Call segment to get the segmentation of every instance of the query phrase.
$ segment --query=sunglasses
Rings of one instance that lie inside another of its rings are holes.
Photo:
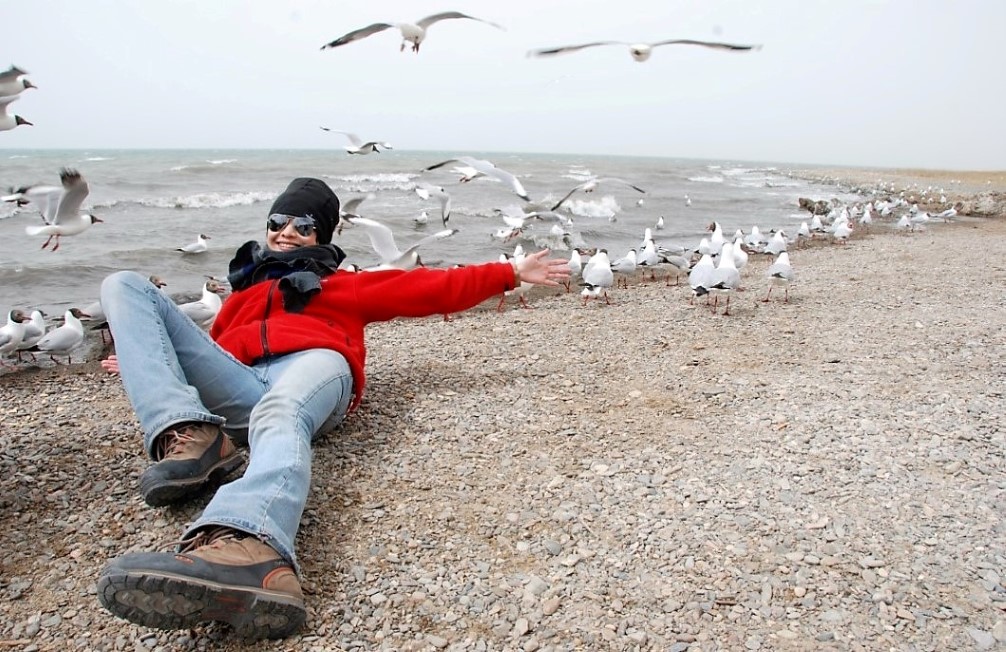
[[[267,224],[268,230],[272,232],[280,232],[292,221],[293,227],[300,236],[307,237],[311,235],[316,229],[316,221],[311,217],[292,216],[280,214],[273,214],[268,217]]]

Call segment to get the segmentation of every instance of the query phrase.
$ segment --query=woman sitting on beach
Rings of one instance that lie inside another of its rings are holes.
[[[547,249],[515,263],[490,263],[457,268],[357,273],[336,270],[345,254],[330,242],[339,218],[339,199],[322,180],[298,177],[273,203],[268,217],[265,249],[252,240],[241,247],[231,262],[229,280],[233,287],[208,336],[145,278],[133,272],[117,272],[104,280],[100,296],[116,343],[116,354],[102,365],[121,374],[125,390],[141,424],[146,452],[154,462],[140,477],[140,492],[149,506],[171,505],[198,495],[214,477],[230,473],[243,462],[230,437],[246,439],[250,452],[244,476],[219,488],[199,518],[187,529],[176,553],[130,553],[109,561],[98,579],[98,599],[111,613],[141,625],[162,629],[188,629],[203,621],[223,621],[247,638],[282,638],[295,632],[307,618],[293,545],[309,491],[312,438],[338,424],[361,400],[364,388],[364,327],[370,322],[445,314],[465,310],[524,282],[554,286],[568,277],[567,261],[549,258]]]

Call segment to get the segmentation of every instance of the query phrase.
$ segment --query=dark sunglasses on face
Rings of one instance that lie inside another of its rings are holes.
[[[304,237],[308,237],[315,231],[316,225],[314,218],[310,217],[302,217],[279,214],[273,214],[268,217],[267,224],[268,230],[272,232],[280,232],[292,221],[293,227],[300,236]]]

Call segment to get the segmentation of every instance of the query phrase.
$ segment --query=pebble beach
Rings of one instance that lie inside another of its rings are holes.
[[[1006,430],[1001,426],[1006,388],[1006,228],[1003,173],[914,173],[901,175],[919,184],[944,184],[975,210],[915,232],[895,232],[888,223],[857,230],[845,245],[819,241],[789,251],[796,278],[786,302],[779,288],[766,303],[768,256],[751,256],[727,317],[690,298],[688,288],[640,273],[607,304],[550,289],[530,294],[530,310],[492,300],[462,315],[372,325],[368,331],[368,386],[362,407],[315,445],[313,486],[297,544],[309,616],[302,632],[286,640],[242,642],[217,623],[178,633],[148,630],[117,619],[99,607],[94,584],[106,561],[125,552],[167,549],[206,503],[205,498],[179,508],[151,509],[138,496],[137,479],[148,463],[141,452],[139,430],[118,378],[103,373],[97,363],[30,367],[0,374],[0,648],[16,650],[388,650],[405,651],[726,650],[1006,650]],[[876,171],[815,171],[802,173],[857,189],[876,181]]]

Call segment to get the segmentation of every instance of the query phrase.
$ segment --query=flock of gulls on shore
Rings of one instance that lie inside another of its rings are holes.
[[[605,248],[570,248],[571,282],[579,282],[584,305],[594,298],[610,303],[609,291],[641,272],[655,279],[658,271],[666,273],[665,284],[686,275],[690,293],[689,303],[703,296],[715,314],[723,298],[723,315],[729,314],[730,298],[741,286],[741,275],[751,254],[774,257],[766,272],[768,292],[763,300],[769,301],[774,288],[780,289],[788,303],[790,285],[796,279],[787,249],[809,239],[825,238],[844,243],[858,225],[867,229],[873,219],[898,217],[898,229],[917,230],[935,217],[950,220],[956,212],[952,209],[932,217],[902,197],[848,206],[836,203],[823,215],[815,214],[791,236],[777,228],[764,235],[755,225],[746,233],[739,230],[729,238],[715,220],[708,228],[710,235],[691,248],[656,241],[653,234],[663,228],[663,217],[643,232],[641,244],[613,260]],[[465,183],[484,176],[503,184],[527,205],[497,211],[505,224],[493,235],[505,242],[519,238],[530,220],[554,221],[553,231],[559,236],[572,219],[558,210],[577,192],[589,193],[602,184],[616,184],[643,194],[646,190],[626,180],[610,177],[593,177],[573,188],[559,200],[542,205],[534,203],[516,175],[486,160],[461,155],[425,167],[423,173],[451,165]],[[0,331],[0,365],[9,366],[6,360],[44,352],[57,364],[59,355],[72,362],[71,353],[85,341],[84,320],[96,329],[107,328],[99,302],[83,308],[70,308],[64,313],[62,325],[47,330],[42,312],[11,309]],[[14,189],[0,200],[37,209],[43,224],[25,227],[27,235],[47,237],[41,248],[60,249],[60,238],[81,234],[101,219],[81,209],[89,188],[81,173],[67,168],[60,172],[60,186],[35,185]],[[381,263],[372,267],[347,266],[354,271],[381,269],[408,269],[422,264],[418,251],[428,241],[452,236],[457,230],[447,228],[451,209],[450,195],[443,187],[419,182],[413,189],[421,198],[439,201],[443,229],[401,250],[389,226],[360,214],[367,196],[350,198],[342,203],[340,226],[364,229]],[[401,51],[408,47],[417,54],[430,26],[445,19],[469,19],[502,28],[494,23],[455,11],[430,15],[414,23],[375,23],[348,33],[322,46],[322,50],[340,47],[394,27],[401,31]],[[756,50],[758,46],[680,39],[643,43],[601,41],[529,51],[527,56],[546,57],[607,45],[626,46],[635,61],[646,61],[656,46],[687,45],[736,51]],[[25,89],[36,88],[26,77],[26,71],[14,66],[0,74],[0,131],[31,123],[7,110]],[[227,291],[226,283],[211,278],[203,285],[201,297],[181,307],[199,325],[209,328]],[[387,142],[363,140],[354,133],[321,127],[325,131],[343,134],[350,143],[344,148],[348,154],[365,155],[392,148]],[[195,242],[177,248],[183,256],[207,252],[209,236],[200,233]],[[502,296],[497,308],[502,310],[508,297],[515,298],[525,307],[531,285],[524,283]],[[501,254],[501,260],[525,255],[519,243],[511,255]],[[154,275],[149,280],[161,289],[166,284]]]

